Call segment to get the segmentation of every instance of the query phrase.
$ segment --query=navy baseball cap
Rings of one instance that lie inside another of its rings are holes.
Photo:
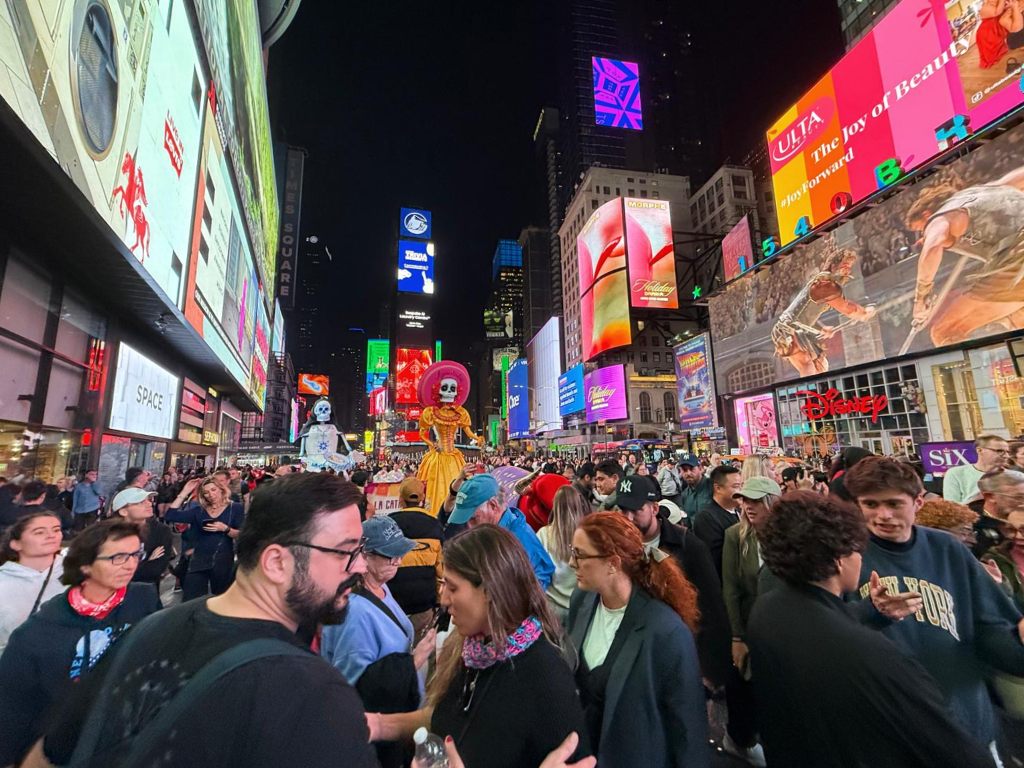
[[[391,517],[384,515],[379,515],[367,519],[362,525],[365,542],[365,551],[390,558],[403,557],[416,546],[415,542],[405,537],[400,527]]]
[[[477,508],[485,502],[497,496],[500,490],[499,482],[491,474],[478,474],[464,481],[457,494],[455,506],[448,520],[449,524],[465,524],[474,514]]]
[[[648,476],[633,475],[620,480],[616,489],[616,506],[623,510],[636,511],[640,509],[648,502],[657,502],[660,495],[655,489],[653,480]]]
[[[689,453],[682,453],[676,461],[680,465],[688,465],[694,467],[701,465],[699,461],[696,457]]]

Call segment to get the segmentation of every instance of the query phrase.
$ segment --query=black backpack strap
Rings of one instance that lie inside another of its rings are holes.
[[[390,608],[378,597],[369,590],[363,587],[359,587],[354,590],[356,594],[360,595],[369,601],[388,616],[404,633],[406,629]]]
[[[179,720],[220,678],[245,665],[262,658],[288,656],[311,656],[309,651],[284,640],[271,638],[262,638],[244,642],[221,653],[201,668],[160,712],[133,740],[123,766],[145,765],[147,757]],[[88,765],[93,755],[102,724],[99,720],[90,744],[86,745],[81,737],[68,768],[75,768]],[[108,678],[103,687],[104,694],[112,687],[115,679]]]

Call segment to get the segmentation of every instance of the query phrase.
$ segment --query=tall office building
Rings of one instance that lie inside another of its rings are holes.
[[[551,280],[550,236],[548,229],[536,227],[527,227],[521,231],[518,241],[523,253],[523,303],[522,310],[524,339],[528,340],[534,337],[553,314],[553,296]]]
[[[850,50],[898,0],[837,0],[841,15],[841,27],[846,49]]]
[[[488,307],[488,314],[493,318],[500,318],[501,336],[495,335],[497,331],[487,330],[487,337],[499,346],[512,345],[522,348],[524,335],[523,330],[523,248],[516,240],[503,239],[498,241],[492,262],[492,290]]]
[[[298,281],[294,310],[286,313],[287,336],[290,341],[289,349],[298,372],[322,372],[328,361],[322,348],[317,347],[317,333],[328,320],[328,307],[331,302],[326,292],[332,257],[324,242],[313,237],[301,244],[299,260]]]
[[[542,164],[546,186],[546,204],[548,245],[549,283],[553,315],[562,315],[562,298],[560,252],[560,243],[558,237],[558,229],[561,223],[564,190],[566,183],[562,158],[558,142],[560,114],[558,108],[546,107],[542,109],[535,128],[533,138],[537,155]]]

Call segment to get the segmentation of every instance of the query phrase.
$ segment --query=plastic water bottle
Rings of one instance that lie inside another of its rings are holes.
[[[438,736],[429,732],[425,727],[420,727],[415,731],[413,738],[415,745],[415,758],[414,765],[418,768],[449,768],[449,763],[443,740]]]

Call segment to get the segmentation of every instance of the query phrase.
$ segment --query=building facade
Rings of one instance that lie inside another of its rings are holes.
[[[841,17],[841,27],[846,49],[850,50],[874,25],[898,0],[838,0]]]

